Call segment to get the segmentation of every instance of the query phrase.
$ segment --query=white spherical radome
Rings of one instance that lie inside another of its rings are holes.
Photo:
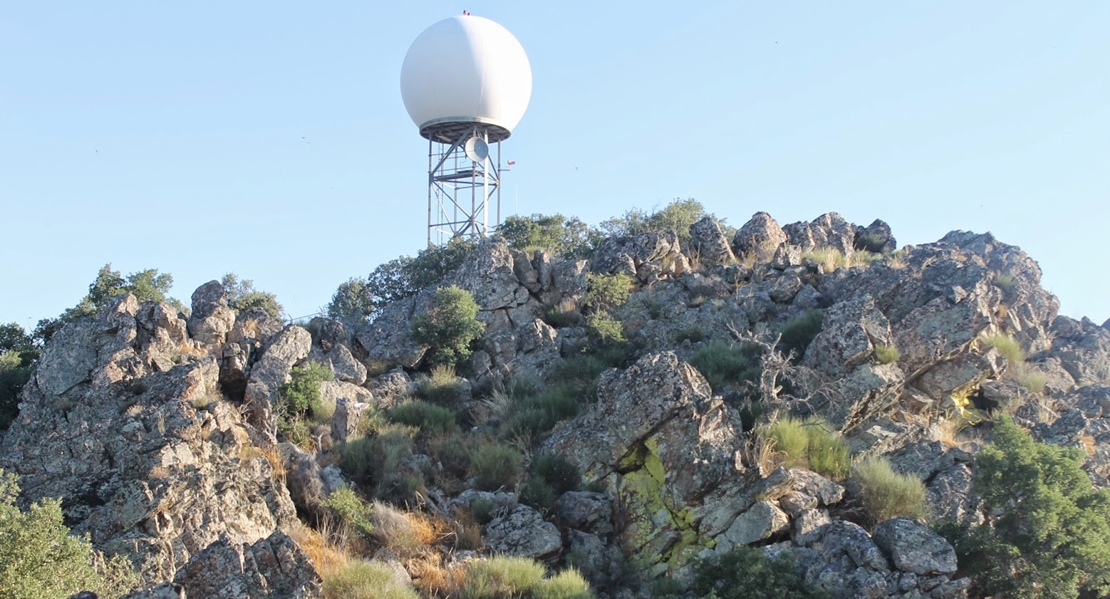
[[[483,123],[491,126],[491,142],[507,138],[523,117],[531,97],[532,79],[530,64],[521,44],[506,28],[489,19],[467,14],[442,20],[430,26],[415,39],[405,56],[400,77],[402,99],[408,113],[424,137],[428,138],[441,128],[448,127],[453,123]]]

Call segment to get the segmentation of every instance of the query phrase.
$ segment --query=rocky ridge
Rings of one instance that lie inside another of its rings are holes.
[[[897,469],[926,481],[934,519],[976,513],[971,464],[978,441],[955,445],[938,423],[955,415],[1016,402],[1015,419],[1042,440],[1085,449],[1087,473],[1101,486],[1110,481],[1110,329],[1057,315],[1058,301],[1040,287],[1040,268],[1027,255],[989,235],[956,231],[929,245],[898,247],[885,222],[856,227],[834,213],[782,227],[760,212],[728,239],[712,219],[691,226],[692,242],[683,248],[674,232],[606,239],[590,261],[559,261],[542,251],[526,254],[496,238],[484,241],[446,281],[472,293],[484,326],[466,383],[476,395],[519,377],[544,378],[581,348],[588,333],[580,319],[554,326],[546,318],[552,306],[571,313],[583,310],[588,273],[629,275],[637,284],[632,297],[617,313],[638,358],[603,375],[583,414],[558,426],[536,453],[558,453],[577,466],[594,491],[569,491],[548,515],[522,504],[512,489],[486,499],[502,507],[484,529],[486,549],[554,562],[575,554],[594,584],[616,596],[632,596],[622,574],[632,563],[644,579],[666,575],[688,581],[690,560],[744,544],[792,554],[806,579],[837,597],[965,597],[970,582],[958,577],[953,548],[919,521],[900,518],[876,524],[869,532],[852,519],[852,490],[806,469],[767,466],[752,450],[754,438],[744,412],[753,397],[714,389],[689,361],[712,341],[766,340],[792,320],[820,310],[821,328],[791,371],[791,389],[759,399],[778,409],[821,414],[845,435],[855,455],[887,455]],[[234,313],[216,281],[197,289],[188,315],[125,295],[96,317],[68,325],[51,340],[22,396],[20,416],[0,442],[0,466],[21,475],[25,501],[62,496],[67,523],[105,552],[129,556],[149,586],[133,597],[160,597],[172,592],[194,597],[319,597],[321,575],[286,531],[319,508],[319,500],[345,483],[325,458],[326,448],[355,434],[360,413],[374,406],[386,408],[411,395],[427,351],[408,334],[411,318],[427,310],[433,288],[386,307],[372,323],[352,329],[320,318],[305,326],[277,323],[260,312]],[[318,433],[317,454],[280,443],[273,401],[295,365],[320,361],[335,375],[321,395],[336,408],[330,427]],[[1016,364],[987,341],[1002,334],[1018,342],[1027,359]],[[473,488],[453,497],[431,488],[429,510],[470,503]],[[880,348],[897,348],[897,360],[879,360]]]

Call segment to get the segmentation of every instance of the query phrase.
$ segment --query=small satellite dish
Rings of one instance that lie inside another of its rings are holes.
[[[478,137],[471,137],[465,144],[464,150],[468,158],[475,162],[483,162],[488,156],[488,146],[485,141]]]

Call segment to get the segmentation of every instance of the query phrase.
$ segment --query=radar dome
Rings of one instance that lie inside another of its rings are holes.
[[[488,124],[491,143],[507,138],[523,116],[530,101],[532,80],[530,64],[521,44],[507,29],[490,19],[466,14],[445,19],[430,26],[415,39],[405,56],[400,77],[402,98],[407,111],[423,137],[450,135],[474,123]]]

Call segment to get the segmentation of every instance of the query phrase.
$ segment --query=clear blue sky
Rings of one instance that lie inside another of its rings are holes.
[[[646,2],[467,2],[8,2],[0,13],[0,232],[6,250],[0,264],[0,321],[32,325],[77,303],[104,262],[125,273],[152,267],[175,276],[174,295],[187,302],[194,288],[231,270],[276,294],[292,317],[310,314],[327,304],[337,285],[401,254],[415,254],[426,240],[426,145],[403,109],[398,86],[401,61],[412,40],[429,24],[464,10],[500,21],[520,39],[532,62],[535,89],[529,110],[503,152],[518,163],[504,183],[503,212],[573,214],[592,224],[636,206],[648,210],[691,196],[735,226],[764,209],[783,224],[834,211],[861,225],[880,217],[890,223],[900,244],[931,242],[953,229],[988,231],[1028,252],[1044,269],[1043,285],[1060,297],[1065,315],[1110,318],[1110,261],[1106,248],[1110,195],[1110,2],[939,1],[650,3]]]

